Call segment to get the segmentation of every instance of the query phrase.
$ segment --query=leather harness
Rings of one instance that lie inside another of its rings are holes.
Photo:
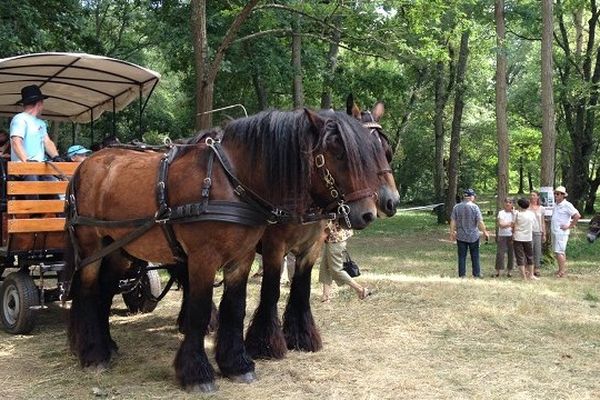
[[[79,215],[76,204],[75,189],[79,175],[75,174],[67,190],[66,227],[75,252],[75,271],[132,242],[158,224],[161,228],[175,259],[185,264],[187,256],[177,239],[172,224],[206,221],[220,221],[252,226],[281,223],[311,223],[326,219],[336,219],[338,215],[345,219],[346,224],[350,227],[348,202],[376,195],[371,189],[364,189],[345,195],[338,187],[332,175],[325,165],[325,157],[319,153],[315,158],[315,165],[333,201],[323,210],[318,208],[312,209],[302,215],[296,215],[287,210],[275,206],[244,185],[233,173],[233,169],[223,150],[219,140],[209,137],[204,142],[211,151],[208,158],[206,177],[203,181],[200,202],[171,207],[168,203],[167,179],[169,167],[182,146],[170,145],[160,160],[157,178],[156,191],[157,210],[154,216],[136,219],[116,220],[105,220]],[[134,230],[84,259],[79,258],[81,253],[75,230],[76,225],[110,228],[135,228]],[[241,202],[218,200],[208,200],[212,183],[212,173],[215,157],[220,164]],[[126,145],[117,147],[141,151],[158,150],[155,148]]]

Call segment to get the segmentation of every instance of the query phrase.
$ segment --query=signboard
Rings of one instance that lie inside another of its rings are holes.
[[[553,211],[554,206],[554,202],[553,187],[540,187],[540,204],[545,210],[545,216],[551,216]]]

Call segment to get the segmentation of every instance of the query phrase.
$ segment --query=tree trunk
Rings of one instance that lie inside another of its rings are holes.
[[[246,20],[259,0],[252,0],[248,1],[242,10],[236,17],[228,29],[214,55],[213,61],[209,60],[206,27],[206,0],[191,0],[191,21],[193,38],[194,58],[196,73],[196,105],[195,128],[198,130],[208,128],[212,125],[212,114],[208,113],[213,107],[213,99],[214,83],[227,49],[228,49],[244,21]]]
[[[208,48],[206,28],[206,0],[191,0],[191,20],[193,39],[194,57],[196,72],[196,107],[195,126],[197,130],[210,126],[212,121],[211,114],[201,114],[212,107],[212,101],[208,108],[206,102],[207,100],[206,85],[208,81],[208,72],[210,68],[208,64]]]
[[[299,108],[304,106],[304,100],[302,78],[301,49],[301,40],[299,23],[299,19],[297,18],[293,22],[292,45],[292,59],[293,81],[293,104],[294,108]]]
[[[339,49],[339,43],[341,39],[341,31],[338,29],[334,29],[332,33],[332,39],[330,43],[326,61],[326,67],[323,73],[323,89],[321,97],[321,103],[320,105],[321,109],[328,109],[332,108],[332,91],[335,73],[337,65],[337,61]],[[338,15],[333,20],[335,26],[339,26],[341,19]]]
[[[541,160],[541,186],[553,186],[554,182],[555,154],[556,139],[553,88],[552,80],[553,76],[552,44],[553,42],[553,0],[542,0],[543,14],[543,25],[541,55],[541,84],[542,118],[542,137]]]
[[[496,209],[499,210],[503,208],[503,201],[507,197],[509,192],[508,180],[509,174],[509,144],[507,114],[507,60],[505,44],[505,38],[506,34],[504,14],[504,0],[496,0],[495,4],[496,38],[497,43],[496,58],[496,124],[498,147],[497,193],[496,205]],[[520,191],[522,191],[522,161],[521,159],[520,174]]]
[[[445,128],[444,124],[445,120],[445,107],[455,82],[454,69],[454,49],[450,46],[448,47],[449,55],[448,82],[446,83],[444,78],[445,74],[445,70],[444,63],[440,61],[436,64],[435,73],[435,97],[434,126],[435,148],[434,188],[436,201],[443,201],[445,196],[445,179],[444,156]]]
[[[450,148],[450,154],[448,172],[448,191],[446,197],[445,206],[447,222],[450,220],[452,209],[456,202],[456,197],[458,190],[459,158],[460,154],[460,140],[462,116],[464,105],[464,96],[466,89],[465,77],[469,52],[468,42],[469,40],[469,31],[464,31],[461,35],[461,41],[457,66],[456,83],[454,102],[454,111],[453,115]]]

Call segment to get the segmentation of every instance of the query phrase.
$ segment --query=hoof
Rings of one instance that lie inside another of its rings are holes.
[[[84,370],[87,372],[94,373],[101,373],[107,371],[109,368],[109,364],[107,361],[106,363],[102,362],[104,363],[92,364],[84,366]]]
[[[229,379],[236,383],[244,383],[249,384],[257,380],[257,377],[254,371],[251,371],[244,374],[234,376],[230,376]]]
[[[191,393],[201,393],[208,394],[217,392],[218,388],[214,381],[211,382],[199,384],[189,385],[186,387],[186,392]]]

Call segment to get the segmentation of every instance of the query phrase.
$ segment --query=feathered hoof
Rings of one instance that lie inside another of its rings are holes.
[[[202,393],[206,394],[215,393],[217,392],[218,388],[215,382],[213,381],[205,383],[189,385],[186,388],[186,392],[191,393]]]
[[[251,371],[240,375],[232,376],[227,377],[232,381],[236,383],[244,383],[249,384],[254,382],[258,379],[254,371]]]

